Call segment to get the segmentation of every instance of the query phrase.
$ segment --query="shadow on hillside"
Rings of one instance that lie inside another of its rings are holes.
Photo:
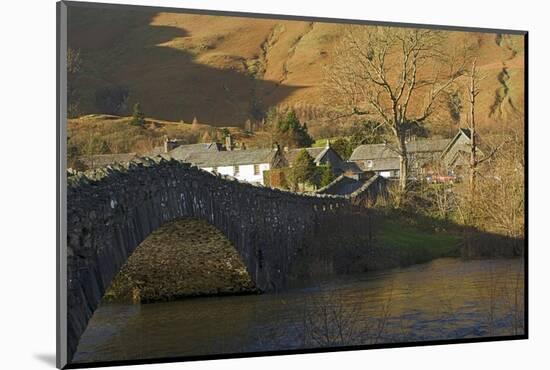
[[[94,95],[97,90],[105,87],[122,86],[129,88],[128,108],[139,100],[145,115],[159,119],[190,122],[196,117],[199,122],[216,126],[233,125],[243,125],[247,119],[258,117],[260,112],[279,102],[300,87],[281,85],[268,81],[254,79],[241,70],[213,68],[196,62],[191,52],[161,45],[171,41],[185,43],[189,33],[181,27],[151,25],[157,13],[149,10],[137,10],[120,7],[99,9],[72,5],[69,7],[68,26],[69,47],[80,50],[85,70],[73,83],[81,93],[81,114],[99,113],[95,104]],[[277,88],[277,97],[270,98],[270,102],[262,102],[261,91],[271,91]],[[219,56],[232,65],[244,65],[244,60],[231,56]],[[211,48],[215,47],[207,43],[198,47]],[[129,114],[129,110],[120,114]]]

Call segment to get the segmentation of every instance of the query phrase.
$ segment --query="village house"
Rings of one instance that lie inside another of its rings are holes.
[[[163,156],[169,159],[173,159],[186,162],[189,155],[196,153],[207,153],[225,151],[225,148],[221,144],[214,142],[209,143],[186,144],[180,145],[166,152]]]
[[[264,172],[274,168],[278,168],[286,166],[286,160],[278,147],[271,149],[254,149],[248,150],[242,145],[235,145],[230,134],[225,138],[225,145],[216,142],[192,144],[181,144],[174,140],[166,140],[166,148],[167,152],[164,157],[190,163],[206,171],[234,177],[238,180],[256,184],[264,184]]]
[[[314,147],[291,149],[285,149],[284,154],[290,167],[292,166],[298,155],[301,151],[305,149],[312,158],[316,166],[325,165],[330,165],[335,175],[339,175],[343,172],[346,167],[345,162],[338,154],[337,152],[330,147],[330,143],[327,139],[326,147]]]
[[[227,150],[223,151],[197,152],[190,153],[184,160],[206,171],[231,176],[241,181],[245,181],[251,183],[264,185],[264,172],[276,168],[286,167],[287,163],[279,148],[275,147],[274,149]]]
[[[469,129],[460,128],[457,134],[452,138],[444,149],[441,155],[441,163],[446,168],[452,169],[456,172],[459,172],[469,165],[471,146],[471,133]],[[476,151],[481,158],[484,154],[481,148],[486,147],[477,134],[476,137],[476,141],[478,146]]]
[[[471,139],[469,130],[461,128],[452,139],[414,139],[406,143],[409,162],[410,176],[414,178],[423,176],[429,171],[439,171],[443,170],[453,174],[457,168],[464,165],[464,161],[468,154]],[[399,155],[394,145],[386,143],[382,144],[374,144],[360,145],[355,149],[350,157],[349,161],[353,162],[363,171],[376,173],[386,178],[395,178],[399,177]]]

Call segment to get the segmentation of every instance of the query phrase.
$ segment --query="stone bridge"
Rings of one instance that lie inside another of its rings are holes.
[[[98,170],[68,174],[67,214],[68,338],[68,359],[72,358],[76,350],[78,341],[111,281],[137,246],[152,232],[166,222],[181,217],[194,217],[206,220],[223,232],[236,248],[256,285],[262,290],[271,291],[284,288],[298,260],[307,265],[308,256],[321,255],[329,248],[338,248],[350,236],[370,234],[370,220],[364,209],[360,213],[347,197],[328,195],[302,195],[285,191],[256,186],[211,174],[177,161],[160,159],[142,158],[127,164],[111,166]]]

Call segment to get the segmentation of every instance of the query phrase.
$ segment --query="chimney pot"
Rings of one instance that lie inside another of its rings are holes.
[[[225,139],[226,143],[226,150],[229,151],[233,150],[233,145],[231,135],[229,135],[231,134],[227,135]]]

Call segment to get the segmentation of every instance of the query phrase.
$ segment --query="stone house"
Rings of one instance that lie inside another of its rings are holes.
[[[317,166],[324,165],[330,165],[336,175],[340,175],[344,171],[346,167],[345,162],[338,154],[335,150],[331,148],[328,139],[325,147],[313,147],[305,148],[289,149],[285,149],[284,155],[291,168],[298,155],[301,151],[305,149],[312,158]]]
[[[444,168],[451,169],[455,172],[459,172],[465,167],[469,166],[470,157],[471,133],[469,129],[461,128],[453,138],[449,142],[441,154],[441,163]],[[482,157],[484,154],[482,149],[484,146],[478,135],[476,135],[476,140],[478,144],[478,148],[476,152]]]
[[[410,177],[423,177],[428,170],[443,170],[453,172],[456,167],[464,164],[464,156],[469,152],[470,132],[466,129],[459,129],[456,135],[450,139],[417,139],[406,142],[409,159]],[[397,150],[393,144],[383,143],[385,144],[370,144],[358,146],[353,152],[349,160],[354,163],[363,171],[373,172],[387,178],[395,178],[399,177],[399,158]]]
[[[206,171],[234,177],[239,180],[257,184],[264,185],[264,172],[276,168],[281,168],[287,166],[287,162],[280,149],[277,147],[273,149],[228,150],[226,151],[218,151],[214,150],[208,151],[190,153],[184,160]]]

